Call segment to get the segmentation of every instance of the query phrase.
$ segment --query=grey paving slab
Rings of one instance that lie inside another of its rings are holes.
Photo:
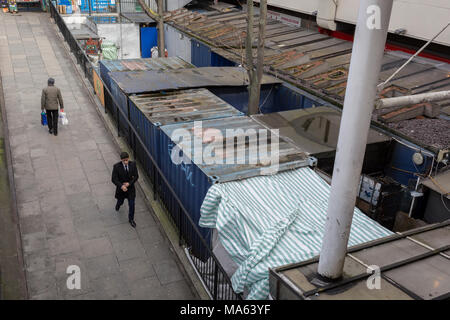
[[[28,254],[24,256],[26,270],[29,272],[45,270],[49,271],[51,270],[55,270],[55,258],[50,256],[48,248],[43,250],[35,251]]]
[[[104,255],[108,255],[113,253],[113,249],[110,241],[108,237],[106,235],[105,237],[97,238],[81,241],[81,246],[84,256],[84,257],[89,258],[99,257]]]
[[[193,300],[197,299],[191,288],[187,285],[186,281],[182,280],[181,281],[177,281],[164,285],[165,288],[167,292],[168,299],[171,300],[182,300],[184,299]]]
[[[192,299],[188,285],[176,263],[164,235],[160,232],[140,193],[137,194],[135,219],[138,225],[135,230],[128,224],[128,203],[124,205],[119,212],[115,211],[114,186],[111,182],[111,167],[119,161],[119,152],[92,103],[55,31],[55,27],[46,13],[22,12],[20,16],[5,20],[5,15],[0,15],[0,26],[6,26],[6,34],[0,36],[0,67],[5,93],[5,99],[11,146],[23,250],[30,298],[39,300],[44,299]],[[61,89],[70,122],[68,126],[60,126],[58,137],[48,134],[47,128],[41,126],[39,113],[41,92],[49,76],[53,76]],[[68,290],[67,285],[67,266],[78,265],[81,271],[81,290]]]
[[[162,261],[154,263],[153,264],[153,265],[156,275],[161,283],[162,284],[167,284],[169,283],[183,280],[184,278],[181,272],[180,271],[178,266],[173,259],[169,259],[171,260]]]
[[[119,265],[116,256],[112,254],[91,258],[85,260],[85,264],[87,268],[87,272],[90,279],[93,280],[106,276],[115,274],[120,272]]]
[[[156,300],[166,300],[169,298],[167,290],[163,287],[157,277],[153,277],[145,278],[134,282],[129,285],[131,293],[132,298],[138,300],[145,300],[149,299]]]
[[[126,260],[133,259],[145,256],[145,250],[140,241],[141,240],[137,238],[118,242],[113,242],[113,248],[117,258],[119,262]]]
[[[31,215],[26,217],[20,218],[20,229],[22,234],[27,234],[41,232],[46,232],[46,229],[43,217],[40,213],[36,215]]]
[[[154,226],[150,226],[152,227],[147,227],[138,229],[137,231],[139,235],[139,237],[142,243],[146,244],[150,244],[150,245],[159,243],[164,241],[164,239],[158,227]],[[141,220],[138,221],[141,223]]]
[[[28,288],[31,296],[33,296],[50,290],[56,288],[56,279],[53,271],[43,270],[27,272],[27,278]]]
[[[119,262],[121,272],[123,273],[127,281],[134,282],[138,280],[156,276],[156,274],[151,263],[147,259],[140,257],[137,258],[120,261]]]
[[[55,219],[46,219],[45,223],[47,235],[47,239],[59,238],[65,236],[72,235],[76,233],[76,231],[75,227],[73,223],[73,218],[69,216],[67,217],[62,217],[62,216]]]

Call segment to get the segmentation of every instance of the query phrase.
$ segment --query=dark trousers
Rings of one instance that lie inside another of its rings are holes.
[[[51,130],[55,133],[57,133],[58,127],[58,118],[59,114],[58,110],[46,110],[48,126],[49,130]]]
[[[135,199],[133,199],[127,198],[126,199],[128,199],[129,211],[129,221],[130,221],[134,220],[135,204]],[[123,205],[125,198],[122,199],[117,199],[117,207],[119,207]]]

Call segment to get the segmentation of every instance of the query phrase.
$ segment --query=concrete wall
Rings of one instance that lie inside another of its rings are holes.
[[[105,41],[110,41],[116,44],[118,48],[118,55],[119,59],[128,59],[139,58],[141,57],[140,50],[140,30],[138,24],[122,24],[122,30],[120,30],[120,24],[116,23],[114,24],[97,24],[97,34]],[[121,38],[121,33],[122,35],[122,41]]]
[[[191,43],[190,39],[184,36],[180,33],[174,28],[168,25],[165,25],[166,48],[168,52],[168,57],[178,56],[187,62],[191,62]]]

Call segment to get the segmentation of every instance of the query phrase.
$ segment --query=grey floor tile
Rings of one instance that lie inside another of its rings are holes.
[[[135,238],[137,239],[132,239],[123,241],[113,242],[113,248],[119,262],[126,260],[142,257],[145,257],[145,250],[141,243],[139,239]]]
[[[184,280],[183,274],[181,272],[178,265],[176,264],[174,260],[165,260],[167,261],[154,262],[153,265],[156,275],[160,281],[162,285],[167,284],[173,282]]]
[[[116,256],[112,254],[106,255],[98,257],[86,259],[85,264],[87,268],[88,275],[91,280],[94,280],[98,278],[118,273],[119,271],[119,265]]]
[[[81,247],[85,258],[92,258],[111,254],[113,253],[113,249],[110,241],[108,237],[103,237],[99,238],[96,238],[88,240],[81,241]]]

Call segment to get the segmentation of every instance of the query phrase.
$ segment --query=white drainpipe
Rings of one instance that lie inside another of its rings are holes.
[[[346,253],[356,199],[372,112],[375,100],[377,86],[392,7],[393,0],[361,0],[360,5],[349,71],[348,81],[339,133],[336,158],[334,168],[326,222],[318,269],[319,275],[329,279],[337,279],[341,277]]]
[[[420,94],[405,96],[381,99],[377,101],[376,106],[377,109],[384,108],[400,106],[405,106],[423,103],[426,102],[442,101],[445,100],[450,99],[450,90],[448,91],[432,92]]]

